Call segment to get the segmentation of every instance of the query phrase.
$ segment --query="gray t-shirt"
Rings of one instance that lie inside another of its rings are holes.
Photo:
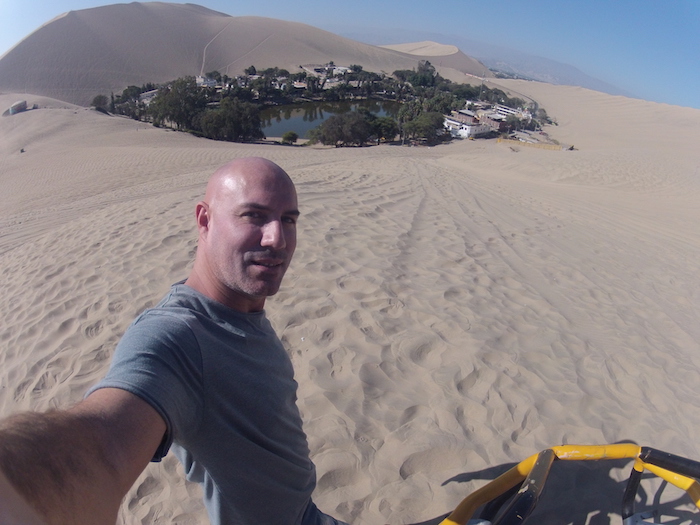
[[[247,524],[251,523],[277,525],[285,523],[308,525],[327,522],[327,517],[319,512],[310,499],[315,485],[315,474],[296,401],[296,384],[291,362],[264,313],[243,314],[210,299],[182,283],[177,283],[158,305],[137,317],[118,344],[108,375],[91,390],[109,387],[124,389],[142,398],[157,410],[166,422],[167,431],[153,461],[161,460],[171,446],[185,468],[188,479],[202,484],[206,506],[213,525]]]

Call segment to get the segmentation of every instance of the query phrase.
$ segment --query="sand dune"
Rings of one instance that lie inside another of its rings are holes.
[[[323,509],[355,524],[423,523],[451,510],[461,498],[511,463],[553,444],[633,441],[698,459],[700,356],[700,289],[697,266],[700,255],[700,154],[700,112],[569,88],[515,81],[509,88],[534,97],[560,124],[547,129],[553,137],[576,146],[577,151],[546,151],[482,141],[464,141],[433,148],[390,147],[335,149],[232,144],[209,141],[39,98],[40,109],[0,119],[0,178],[0,252],[3,326],[0,338],[0,414],[27,408],[43,409],[76,401],[105,371],[115,342],[136,313],[157,301],[170,284],[186,275],[196,245],[193,208],[211,171],[232,157],[261,154],[283,165],[297,182],[302,213],[297,254],[282,290],[269,304],[269,313],[293,359],[300,387],[299,400],[319,478],[315,499]],[[618,512],[628,463],[558,466],[534,520],[540,523],[605,523]],[[173,459],[147,469],[124,503],[121,524],[207,523],[195,487],[184,483]],[[646,505],[656,498],[678,523],[697,522],[697,517],[678,492],[645,480]],[[0,105],[8,107],[19,95],[2,95]]]
[[[423,42],[378,46],[384,48],[415,56],[420,60],[428,60],[441,74],[445,72],[450,80],[463,83],[475,83],[472,77],[481,77],[490,78],[494,75],[488,68],[477,60],[466,55],[455,46],[428,41]],[[450,69],[467,74],[469,78],[451,73]]]
[[[215,70],[233,77],[252,64],[258,68],[279,67],[298,73],[300,64],[325,64],[332,60],[339,65],[361,64],[368,71],[391,73],[398,69],[413,69],[424,57],[360,43],[304,24],[259,17],[233,17],[192,4],[172,4],[160,2],[134,2],[68,12],[43,25],[0,58],[0,92],[32,93],[87,106],[97,94],[121,93],[126,86],[165,82],[187,75],[201,75]],[[430,56],[431,61],[445,78],[461,82],[467,73],[482,75],[486,67],[462,53],[451,53],[444,57]]]

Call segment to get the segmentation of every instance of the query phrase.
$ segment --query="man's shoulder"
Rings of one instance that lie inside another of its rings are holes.
[[[166,318],[184,321],[188,319],[193,319],[204,311],[198,297],[187,287],[179,283],[172,286],[168,293],[155,305],[143,311],[136,317],[135,322],[141,322],[145,320],[151,321]]]
[[[159,303],[138,315],[128,330],[143,333],[166,333],[173,337],[181,336],[207,339],[220,338],[227,339],[231,337],[238,338],[276,336],[264,312],[248,313],[237,312],[207,297],[186,285],[178,283],[163,297]]]
[[[192,301],[186,292],[178,291],[175,285],[170,291],[158,304],[143,311],[134,319],[124,335],[125,339],[138,338],[153,340],[158,339],[173,342],[191,342],[194,338],[193,327],[200,323],[201,311],[197,306],[196,301]]]
[[[174,284],[162,298],[151,310],[167,309],[182,309],[195,311],[201,309],[202,296],[192,288],[180,282]]]

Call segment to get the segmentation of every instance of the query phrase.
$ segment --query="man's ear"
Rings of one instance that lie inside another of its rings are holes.
[[[209,222],[210,218],[209,213],[209,207],[206,202],[202,201],[197,204],[195,209],[196,221],[198,229],[201,234],[205,234],[208,229]]]

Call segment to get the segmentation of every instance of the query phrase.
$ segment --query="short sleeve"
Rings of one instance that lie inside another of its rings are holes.
[[[162,442],[152,461],[160,461],[167,453],[173,441],[186,439],[187,432],[194,432],[199,427],[203,406],[202,360],[198,342],[186,318],[167,312],[152,310],[146,312],[134,321],[118,344],[108,372],[104,379],[91,389],[89,393],[102,388],[117,388],[125,390],[139,397],[151,405],[165,421],[167,430]]]

